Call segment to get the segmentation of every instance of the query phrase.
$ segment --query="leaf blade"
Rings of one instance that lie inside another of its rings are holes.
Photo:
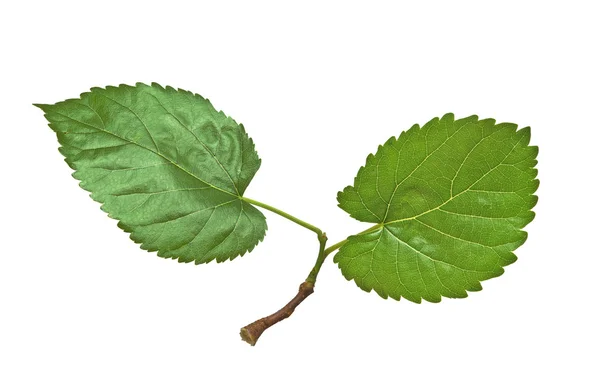
[[[525,128],[518,131],[515,124],[496,124],[492,119],[480,120],[475,116],[457,120],[450,113],[439,119],[433,119],[422,127],[416,125],[396,138],[391,138],[372,155],[358,173],[353,186],[348,186],[338,194],[339,206],[360,221],[380,223],[381,232],[375,244],[368,234],[352,237],[341,247],[334,259],[347,279],[354,279],[358,286],[367,291],[375,290],[381,297],[406,298],[415,302],[422,301],[439,302],[442,297],[465,297],[467,291],[481,290],[479,282],[503,274],[503,267],[517,260],[512,252],[526,240],[526,233],[520,230],[535,217],[531,210],[538,200],[534,193],[538,186],[536,165],[537,147],[529,147],[530,129]],[[364,244],[373,246],[365,251]]]
[[[120,221],[118,226],[131,234],[131,239],[149,251],[158,251],[159,256],[186,262],[205,263],[215,259],[220,262],[252,250],[263,238],[266,231],[266,221],[261,212],[240,198],[261,164],[252,141],[241,126],[221,112],[217,112],[206,99],[186,91],[138,83],[135,87],[123,85],[118,87],[94,88],[77,99],[71,99],[52,105],[38,105],[44,112],[61,145],[60,150],[70,167],[76,170],[73,175],[110,216]]]

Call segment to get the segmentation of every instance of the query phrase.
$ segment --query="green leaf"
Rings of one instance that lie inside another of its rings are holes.
[[[214,259],[221,262],[251,251],[264,236],[267,226],[263,214],[241,198],[244,192],[260,165],[260,160],[244,128],[222,112],[217,112],[208,100],[186,91],[156,85],[137,84],[135,87],[124,85],[118,87],[94,88],[77,99],[71,99],[52,105],[39,105],[57,136],[68,165],[76,171],[72,174],[111,217],[119,220],[119,226],[131,234],[131,238],[145,250],[158,252],[161,257],[177,259],[182,262],[206,263]]]
[[[451,113],[439,119],[435,118],[420,128],[417,124],[397,138],[391,138],[373,155],[369,155],[365,166],[360,169],[353,184],[338,194],[339,206],[360,221],[380,224],[370,232],[349,237],[334,259],[347,279],[353,279],[360,288],[367,291],[375,290],[382,298],[391,297],[398,300],[402,297],[418,303],[423,299],[438,303],[442,297],[467,297],[467,291],[481,290],[480,281],[501,275],[504,267],[517,259],[512,252],[526,241],[527,233],[520,230],[534,218],[533,208],[538,200],[534,193],[538,186],[536,163],[537,147],[529,146],[530,127],[518,130],[516,125],[507,123],[497,124],[491,119],[479,120],[476,116],[455,120]]]

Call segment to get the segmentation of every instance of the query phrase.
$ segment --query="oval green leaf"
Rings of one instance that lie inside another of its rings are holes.
[[[456,120],[452,114],[436,118],[421,127],[416,125],[396,138],[391,138],[373,155],[369,155],[365,166],[360,169],[352,185],[338,193],[339,206],[360,221],[380,224],[371,232],[349,237],[334,259],[347,279],[353,279],[360,288],[367,291],[375,290],[382,298],[405,298],[418,303],[423,299],[438,303],[442,296],[452,298],[467,297],[467,291],[481,290],[481,281],[502,275],[503,267],[516,261],[513,251],[525,242],[527,234],[521,229],[534,218],[533,208],[538,200],[534,193],[538,187],[536,164],[537,147],[529,145],[530,127],[518,130],[516,125],[507,123],[497,124],[492,119],[480,120],[475,116]]]
[[[244,128],[222,112],[216,111],[209,101],[198,95],[184,90],[138,83],[135,87],[124,85],[117,87],[95,88],[76,99],[71,99],[52,105],[35,105],[43,110],[61,145],[60,150],[69,166],[75,170],[73,175],[110,216],[118,220],[119,227],[132,234],[130,238],[147,251],[158,251],[159,256],[186,262],[205,263],[215,259],[219,262],[231,259],[250,251],[263,239],[267,227],[264,216],[254,207],[241,199],[245,190],[260,166],[260,160]]]

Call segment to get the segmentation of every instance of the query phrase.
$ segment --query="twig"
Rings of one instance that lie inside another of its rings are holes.
[[[310,295],[314,292],[314,283],[308,282],[303,282],[300,286],[297,294],[291,301],[278,311],[266,317],[260,319],[242,328],[240,334],[243,340],[253,346],[255,345],[258,339],[264,331],[273,325],[289,317],[293,313],[297,306],[301,303]]]

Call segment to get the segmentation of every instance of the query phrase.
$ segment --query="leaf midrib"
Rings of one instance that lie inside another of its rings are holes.
[[[488,175],[494,170],[504,164],[504,162],[513,152],[524,138],[520,138],[506,155],[503,160],[493,167],[472,183],[464,190],[457,194],[452,196],[441,204],[433,208],[419,214],[413,217],[379,223],[379,226],[373,229],[373,232],[380,231],[378,242],[380,240],[384,230],[386,231],[400,243],[405,245],[414,251],[418,255],[426,258],[433,262],[434,270],[436,277],[442,286],[451,291],[447,286],[443,284],[438,275],[435,265],[437,263],[441,263],[460,270],[464,273],[468,272],[473,273],[495,273],[492,271],[483,271],[467,269],[446,261],[440,260],[424,253],[418,250],[391,232],[387,226],[391,224],[415,220],[420,223],[427,225],[426,224],[418,220],[419,217],[439,209],[459,196],[471,190],[472,187]],[[497,253],[494,247],[485,245],[476,242],[460,239],[464,241],[477,244],[495,251]],[[433,230],[437,231],[447,236],[454,237],[434,227]],[[371,266],[369,270],[372,274],[372,259],[371,262]],[[424,285],[427,292],[428,290],[427,285]],[[419,273],[422,279],[421,271],[419,269]]]
[[[461,195],[466,192],[471,191],[471,187],[473,186],[498,167],[504,164],[504,162],[512,153],[516,147],[520,144],[522,139],[520,139],[515,144],[502,161],[495,166],[489,170],[464,190],[458,194],[452,196],[447,200],[441,204],[433,208],[412,217],[396,220],[378,223],[378,226],[373,229],[374,230],[369,233],[373,233],[382,229],[384,229],[389,232],[390,231],[385,227],[395,223],[408,222],[406,221],[417,220],[419,223],[418,218],[429,213],[442,208],[445,205]],[[412,247],[402,240],[398,239],[398,240],[412,248]],[[482,246],[487,247],[493,250],[495,248],[488,246],[479,244]],[[439,261],[438,260],[426,255],[429,258],[435,261]],[[451,235],[444,233],[443,234],[451,236]],[[440,231],[439,228],[435,230]],[[449,264],[453,267],[455,265]],[[461,267],[455,266],[459,269]]]
[[[451,197],[439,205],[431,209],[425,211],[415,216],[381,223],[382,227],[383,226],[394,223],[403,222],[416,219],[424,215],[439,209],[450,202],[456,198],[469,191],[472,191],[471,188],[499,166],[503,165],[505,160],[510,156],[515,149],[520,143],[522,139],[521,137],[515,144],[507,154],[502,161],[501,161],[495,166],[490,169],[474,182],[466,188],[466,189],[455,195],[451,195]]]
[[[93,125],[86,122],[83,122],[68,115],[58,111],[52,111],[66,118],[71,120],[115,137],[122,140],[127,143],[136,145],[141,148],[151,152],[159,156],[174,166],[201,182],[214,189],[235,197],[239,199],[241,198],[240,196],[218,187],[204,180],[185,168],[181,166],[169,158],[160,153],[140,144],[136,142],[123,137],[105,129]],[[80,104],[87,107],[91,110],[98,115],[97,111],[87,104],[83,103]]]
[[[450,135],[438,146],[432,151],[428,154],[425,157],[411,172],[398,183],[396,185],[387,203],[386,211],[384,215],[384,219],[386,219],[392,202],[399,187],[421,167],[428,159],[448,142],[452,138],[460,131],[471,122],[465,122],[464,124],[456,129],[455,132]],[[427,149],[427,139],[425,139],[425,144]],[[399,161],[396,167],[396,175],[399,163]],[[398,152],[398,156],[400,159],[400,149]],[[376,171],[378,168],[376,166]]]
[[[192,129],[185,125],[174,113],[167,109],[157,96],[152,94],[148,92],[143,93],[152,96],[163,109],[171,116],[197,140],[211,156],[211,157],[219,166],[225,173],[229,179],[237,194],[239,195],[239,191],[237,186],[233,180],[232,176],[226,169],[217,157],[203,141],[194,133]]]

